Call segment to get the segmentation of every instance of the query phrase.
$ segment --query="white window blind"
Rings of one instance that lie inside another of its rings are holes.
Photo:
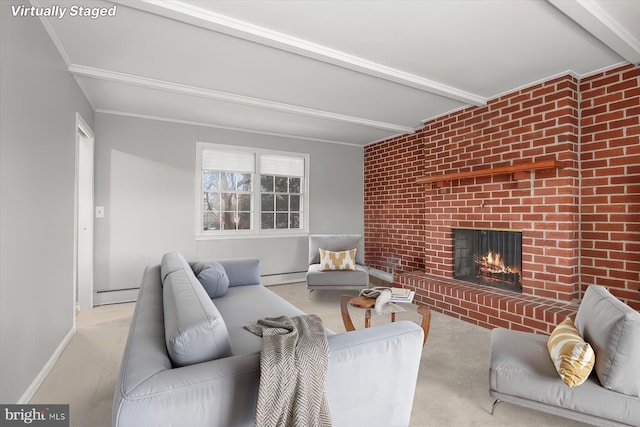
[[[253,173],[255,172],[255,154],[250,152],[208,149],[202,150],[202,169],[207,170],[228,171],[232,172]]]
[[[280,175],[298,177],[304,177],[305,167],[303,158],[290,157],[274,155],[260,155],[260,173],[270,175]]]

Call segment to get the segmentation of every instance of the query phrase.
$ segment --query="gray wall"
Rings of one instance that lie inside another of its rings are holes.
[[[95,204],[105,207],[105,218],[95,220],[95,272],[94,287],[97,291],[114,290],[138,286],[145,264],[158,263],[164,251],[181,251],[190,260],[200,260],[250,256],[260,258],[263,276],[307,270],[308,237],[195,240],[196,203],[195,198],[196,162],[196,141],[265,148],[310,154],[310,233],[363,233],[363,149],[355,146],[323,143],[212,128],[96,113],[96,157]]]
[[[73,326],[74,305],[73,292],[74,181],[75,177],[75,115],[78,111],[89,125],[93,125],[93,112],[38,18],[12,16],[10,6],[17,2],[0,2],[0,257],[0,402],[8,403],[17,402],[29,387]]]

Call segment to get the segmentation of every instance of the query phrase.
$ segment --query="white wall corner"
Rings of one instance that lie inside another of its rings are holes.
[[[56,349],[35,378],[34,380],[17,402],[17,404],[28,404],[53,368],[64,350],[76,333],[76,329],[74,325],[69,331],[60,343]]]

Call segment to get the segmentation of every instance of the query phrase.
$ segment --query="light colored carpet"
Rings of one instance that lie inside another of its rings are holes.
[[[80,312],[77,318],[77,331],[52,370],[30,402],[37,404],[70,404],[70,425],[77,427],[111,427],[111,411],[115,386],[133,312],[134,303],[102,306]]]
[[[493,401],[488,392],[488,366],[490,331],[432,311],[432,321],[428,340],[424,348],[412,414],[412,427],[443,426],[585,426],[583,424],[505,403],[498,404],[493,417],[489,413]],[[111,407],[115,383],[133,309],[133,303],[98,307],[80,313],[77,324],[78,330],[56,365],[34,397],[31,403],[70,403],[71,426],[94,427],[111,426]],[[336,332],[344,332],[339,306],[340,292],[308,292],[304,284],[297,283],[270,287],[270,289],[309,314],[316,314],[322,318],[325,326]],[[406,312],[398,313],[397,319],[414,321],[419,324],[421,319],[414,305],[405,304]],[[352,308],[350,312],[356,328],[363,327],[364,311]],[[388,322],[389,316],[372,315],[372,325]]]

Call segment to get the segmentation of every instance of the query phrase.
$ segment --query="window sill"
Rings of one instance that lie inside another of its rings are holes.
[[[254,234],[256,233],[248,234],[232,234],[210,235],[196,235],[195,238],[196,241],[216,240],[230,240],[253,239],[285,238],[306,237],[310,236],[308,232],[296,232],[294,233],[266,233]]]

